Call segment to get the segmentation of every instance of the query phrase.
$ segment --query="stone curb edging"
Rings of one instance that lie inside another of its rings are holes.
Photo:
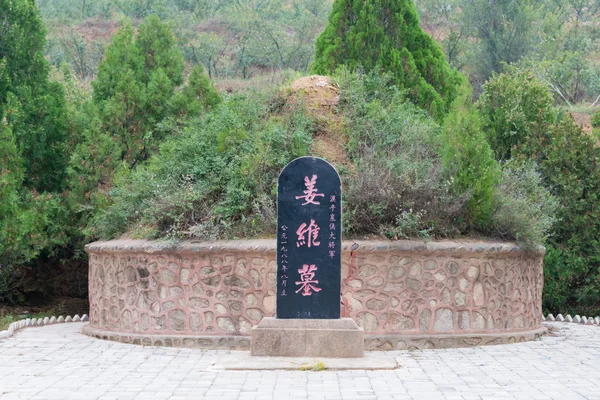
[[[61,316],[57,317],[53,316],[52,317],[36,318],[29,319],[29,318],[13,322],[9,325],[8,329],[0,332],[0,339],[7,338],[11,336],[17,331],[26,327],[33,327],[51,325],[59,323],[80,322],[84,322],[89,320],[88,314],[84,314],[80,317],[77,313],[74,317],[69,316],[65,317]]]
[[[81,316],[77,315],[74,316],[60,317],[29,318],[11,323],[6,331],[0,331],[0,339],[4,339],[11,336],[18,330],[31,326],[41,326],[72,322],[85,322],[89,320],[87,313]],[[562,314],[558,314],[555,318],[551,313],[546,316],[542,316],[542,322],[567,322],[584,325],[600,326],[600,316],[594,318],[590,317],[576,315],[573,317],[569,314],[564,318]],[[95,332],[85,332],[88,336],[93,336],[104,339],[108,339],[115,332],[104,332],[100,330],[94,330]],[[231,348],[230,339],[220,344]],[[122,339],[117,341],[133,343],[132,338]],[[119,335],[117,336],[136,336],[138,335]],[[183,343],[184,338],[182,335],[181,339]],[[212,340],[216,337],[210,337]],[[374,337],[368,339],[377,339]],[[91,331],[91,328],[86,327]],[[198,337],[193,338],[198,340]],[[237,338],[240,339],[247,339],[245,338]],[[208,339],[208,337],[201,339]]]
[[[548,331],[546,327],[527,331],[492,334],[435,335],[365,335],[364,342],[364,351],[412,350],[458,348],[488,345],[509,344],[537,340]],[[82,328],[83,334],[100,339],[130,344],[148,346],[158,346],[212,350],[250,350],[250,336],[203,336],[181,335],[147,335],[136,333],[113,332],[94,328],[87,325]]]
[[[546,316],[542,316],[542,322],[564,322],[581,324],[583,325],[600,326],[600,316],[593,317],[589,317],[576,315],[573,317],[569,314],[564,318],[562,314],[558,314],[555,318],[552,313]]]
[[[405,350],[415,350],[438,349],[461,348],[480,346],[521,343],[536,340],[547,333],[547,327],[541,327],[536,329],[521,331],[490,333],[445,334],[440,334],[404,335],[400,334],[376,335],[365,335],[365,350],[372,351]]]
[[[182,348],[190,348],[216,350],[250,350],[251,340],[251,336],[222,336],[168,335],[147,335],[136,333],[105,331],[101,329],[94,328],[87,324],[82,329],[82,334],[99,339],[129,344],[148,346],[158,346]]]

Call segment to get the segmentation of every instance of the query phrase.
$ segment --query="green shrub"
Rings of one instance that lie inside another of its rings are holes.
[[[566,117],[559,123],[551,127],[547,134],[530,143],[529,147],[524,147],[522,157],[538,160],[544,183],[558,199],[561,205],[557,214],[558,221],[553,227],[549,242],[556,250],[555,254],[546,260],[549,270],[556,270],[560,268],[566,268],[568,272],[548,275],[549,285],[553,285],[552,279],[556,277],[560,278],[564,302],[562,306],[571,310],[581,307],[595,307],[598,311],[600,302],[600,213],[600,149],[594,144],[594,139],[587,134],[570,117]],[[564,281],[563,276],[569,276],[568,280]],[[555,312],[563,309],[555,308]],[[545,307],[552,307],[548,303]]]
[[[543,307],[545,312],[556,313],[571,313],[576,314],[580,313],[576,309],[566,306],[574,297],[571,292],[571,281],[575,274],[572,266],[567,265],[565,255],[562,251],[551,245],[546,245],[546,253],[543,266],[544,274]]]
[[[595,136],[598,142],[600,142],[600,111],[597,111],[591,118],[592,132]]]
[[[427,232],[435,236],[441,236],[459,233],[455,230],[451,221],[464,214],[464,207],[467,199],[463,196],[452,196],[450,186],[441,173],[440,154],[442,149],[441,128],[423,111],[407,101],[405,93],[393,84],[393,75],[373,73],[347,75],[341,78],[340,108],[347,125],[352,128],[348,130],[348,154],[356,165],[356,175],[347,184],[345,195],[346,230],[348,235],[378,234],[390,237],[423,236],[420,232]]]
[[[221,97],[212,84],[201,65],[196,65],[192,70],[189,76],[187,85],[181,90],[176,93],[170,101],[170,106],[173,114],[180,118],[187,116],[193,116],[198,115],[207,110],[218,105],[221,101]]]
[[[467,96],[457,103],[460,113],[442,128],[424,111],[407,100],[405,93],[393,84],[394,76],[372,72],[367,74],[343,74],[339,76],[340,100],[337,112],[347,127],[345,142],[350,168],[344,177],[344,236],[378,235],[393,238],[421,238],[486,234],[515,239],[525,244],[541,244],[546,236],[538,227],[546,222],[548,207],[535,208],[546,194],[528,174],[524,183],[504,180],[497,197],[498,166],[479,131],[476,111],[468,107]],[[121,169],[106,199],[106,206],[99,207],[88,227],[88,235],[112,239],[124,234],[130,237],[211,239],[245,237],[271,237],[275,231],[277,178],[281,169],[294,158],[308,154],[316,126],[308,109],[285,100],[280,94],[239,94],[226,98],[220,106],[185,124],[163,124],[169,138],[160,147],[159,153],[134,169]],[[526,194],[515,198],[514,187]],[[516,181],[522,175],[511,176]]]
[[[567,114],[557,121],[558,112],[553,106],[548,88],[526,71],[520,75],[513,71],[507,74],[497,75],[487,84],[479,104],[485,119],[491,144],[498,158],[512,157],[517,164],[527,162],[534,163],[541,176],[542,185],[557,199],[559,204],[548,240],[549,249],[545,262],[547,288],[543,308],[554,313],[579,310],[597,310],[600,299],[600,210],[597,206],[600,202],[600,152],[593,137],[587,134]]]
[[[161,139],[155,130],[155,125],[169,115],[169,104],[177,86],[182,84],[184,63],[183,57],[176,43],[175,37],[167,25],[162,23],[156,15],[147,18],[139,25],[137,34],[129,22],[125,23],[113,37],[111,43],[106,50],[104,59],[100,65],[97,78],[93,82],[93,96],[101,126],[101,133],[108,136],[119,145],[121,154],[115,162],[125,161],[130,165],[134,165],[146,159]]]
[[[546,85],[536,78],[534,74],[528,70],[522,71],[513,69],[506,73],[496,74],[484,85],[484,91],[477,104],[482,116],[483,127],[488,136],[488,140],[498,160],[506,160],[511,158],[513,148],[525,141],[531,136],[542,134],[550,124],[555,122],[557,114],[553,104],[553,98]]]
[[[23,161],[18,151],[12,128],[8,123],[2,108],[0,108],[0,259],[0,301],[16,302],[17,298],[14,290],[20,281],[21,274],[17,267],[35,257],[39,251],[34,239],[40,231],[37,219],[38,214],[32,204],[28,191],[21,186],[24,180]]]
[[[31,191],[22,184],[24,180],[23,161],[18,152],[12,129],[0,109],[0,271],[0,302],[16,303],[22,300],[22,295],[17,289],[24,275],[23,267],[27,265],[42,254],[48,254],[57,246],[64,245],[68,240],[69,225],[63,220],[61,215],[66,211],[64,198],[60,195],[47,193],[38,194]]]
[[[183,82],[184,60],[171,29],[156,16],[147,17],[139,26],[136,32],[127,20],[113,37],[105,53],[105,57],[100,65],[97,78],[93,82],[93,104],[84,104],[88,113],[88,125],[83,129],[81,140],[71,157],[69,172],[72,188],[82,204],[97,196],[103,196],[103,191],[111,185],[113,177],[121,167],[132,168],[151,156],[170,131],[162,125],[199,115],[221,102],[219,95],[205,75],[202,67],[197,66],[191,71],[188,83],[179,89]]]
[[[503,165],[501,178],[495,194],[493,203],[494,207],[491,218],[490,231],[507,240],[515,240],[524,247],[529,248],[544,243],[549,234],[555,220],[554,216],[558,206],[558,202],[542,185],[542,177],[531,164],[525,163],[520,165],[513,162],[509,162]]]
[[[463,87],[463,92],[454,102],[444,124],[443,139],[442,164],[445,178],[450,181],[453,193],[457,196],[468,196],[467,213],[464,223],[469,226],[485,229],[489,223],[492,212],[494,193],[500,174],[500,167],[488,142],[481,126],[479,113],[472,103],[469,89]],[[460,220],[454,222],[460,225]]]

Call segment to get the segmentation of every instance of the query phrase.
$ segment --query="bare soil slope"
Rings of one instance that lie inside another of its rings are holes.
[[[326,159],[338,169],[343,168],[348,172],[353,173],[355,168],[349,160],[344,147],[347,141],[343,120],[338,113],[339,93],[339,88],[329,77],[316,75],[298,78],[291,85],[291,93],[287,101],[292,104],[301,102],[316,120],[317,126],[317,131],[311,151],[313,155]]]

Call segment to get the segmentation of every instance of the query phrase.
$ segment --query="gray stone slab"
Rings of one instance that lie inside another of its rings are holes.
[[[363,357],[357,358],[326,358],[304,357],[269,357],[251,356],[249,352],[239,351],[233,351],[229,354],[223,355],[218,355],[214,363],[209,366],[208,370],[217,371],[221,370],[228,371],[281,370],[289,370],[293,371],[306,370],[311,371],[313,366],[322,367],[327,370],[392,370],[398,368],[399,365],[395,357],[387,355],[381,352],[366,352]],[[322,366],[317,364],[322,362]]]
[[[333,319],[289,319],[263,318],[259,324],[252,328],[251,354],[255,356],[294,357],[319,357],[346,358],[361,357],[364,353],[364,331],[351,318]]]

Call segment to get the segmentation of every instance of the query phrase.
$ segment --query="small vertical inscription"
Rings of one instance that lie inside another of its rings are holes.
[[[341,182],[336,169],[324,160],[313,157],[302,157],[293,161],[284,168],[280,175],[278,185],[278,221],[277,244],[278,265],[277,278],[277,318],[332,319],[340,318],[341,275]]]
[[[278,253],[280,257],[278,265],[281,265],[282,274],[281,275],[281,296],[287,296],[286,290],[288,277],[287,274],[288,266],[288,258],[287,254],[288,250],[287,248],[288,240],[287,232],[288,228],[286,225],[282,225],[279,229],[281,233],[278,239]]]

